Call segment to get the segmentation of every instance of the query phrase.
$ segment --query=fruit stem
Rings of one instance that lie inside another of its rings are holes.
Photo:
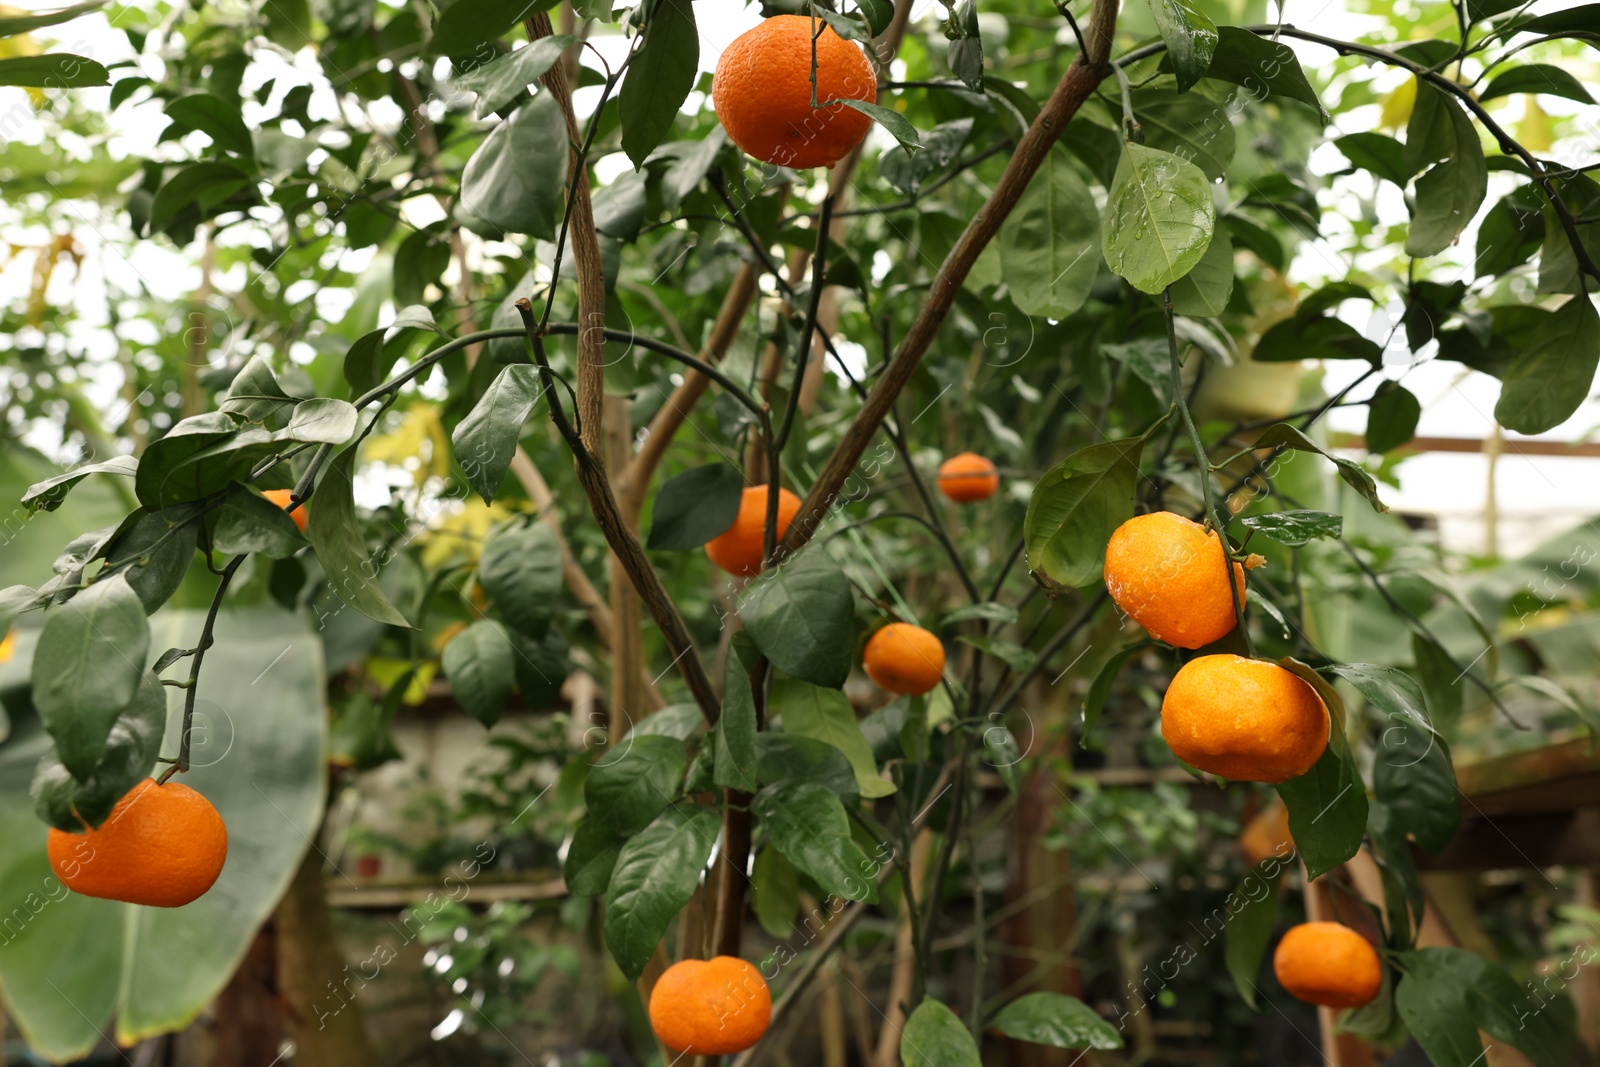
[[[1173,401],[1180,414],[1195,454],[1205,511],[1205,528],[1215,532],[1223,548],[1225,578],[1233,605],[1237,629],[1243,640],[1247,655],[1255,659],[1255,652],[1245,621],[1243,607],[1244,592],[1234,581],[1234,564],[1226,535],[1216,524],[1217,513],[1207,451],[1195,425],[1183,385],[1170,285],[1163,291],[1163,297],[1169,352],[1169,368]]]
[[[190,746],[193,718],[197,695],[197,684],[205,654],[214,642],[214,629],[224,596],[234,575],[247,558],[248,554],[237,555],[224,569],[194,650],[190,674],[187,682],[178,756],[157,780],[157,784],[163,784],[175,774],[186,772],[190,765]]]

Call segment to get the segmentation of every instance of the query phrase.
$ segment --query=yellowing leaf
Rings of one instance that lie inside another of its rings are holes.
[[[1550,118],[1546,112],[1541,108],[1532,95],[1525,97],[1525,112],[1517,127],[1516,139],[1531,152],[1540,153],[1548,151],[1554,142]]]
[[[426,401],[417,401],[407,409],[398,426],[391,433],[375,435],[366,444],[366,457],[371,461],[387,463],[410,470],[418,487],[424,484],[431,478],[449,477],[451,448],[436,407]]]
[[[1416,100],[1418,85],[1416,77],[1412,76],[1383,98],[1379,124],[1382,129],[1400,129],[1408,124]]]
[[[412,661],[394,658],[374,657],[366,660],[365,669],[368,677],[385,691],[391,688],[413,665]],[[438,663],[434,661],[425,661],[416,664],[416,670],[402,698],[404,704],[412,706],[420,705],[426,697],[428,688],[438,669]]]
[[[7,663],[12,657],[14,652],[15,640],[15,630],[9,630],[0,642],[0,663]]]

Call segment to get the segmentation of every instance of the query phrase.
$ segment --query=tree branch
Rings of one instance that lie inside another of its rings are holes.
[[[1109,71],[1109,59],[1119,0],[1095,0],[1089,34],[1090,52],[1076,58],[1021,140],[994,190],[947,257],[934,280],[930,294],[899,349],[823,469],[777,552],[779,559],[798,550],[816,534],[830,506],[937,335],[978,255],[992,240],[1070,120]]]

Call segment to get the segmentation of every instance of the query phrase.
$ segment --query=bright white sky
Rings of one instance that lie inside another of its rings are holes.
[[[132,289],[139,280],[156,292],[174,298],[197,287],[199,274],[190,257],[159,242],[141,242],[129,262],[106,237],[121,228],[112,217],[85,217],[81,205],[62,204],[58,232],[70,229],[88,254],[81,280],[62,272],[51,298],[76,299],[81,318],[73,331],[99,355],[110,357],[115,347],[104,331],[106,282]],[[1500,462],[1497,492],[1502,552],[1516,553],[1586,516],[1600,513],[1600,468],[1596,461],[1507,455]],[[1400,510],[1437,513],[1451,547],[1481,551],[1485,539],[1480,518],[1486,497],[1487,463],[1481,455],[1434,454],[1412,457],[1399,466],[1400,488],[1385,495]],[[1491,433],[1498,382],[1452,363],[1424,362],[1414,367],[1394,366],[1385,373],[1404,382],[1422,401],[1421,435],[1482,438]],[[1338,232],[1356,212],[1355,203],[1323,194],[1325,238],[1305,248],[1290,269],[1291,278],[1308,286],[1343,275],[1348,265],[1339,254]],[[710,71],[725,45],[760,20],[758,9],[735,0],[696,0],[703,70]],[[49,31],[60,47],[108,63],[135,58],[125,37],[97,13]],[[1339,0],[1288,0],[1286,21],[1337,36],[1355,36],[1374,28],[1374,20],[1344,10]],[[137,158],[153,155],[164,122],[158,106],[147,104],[119,111],[113,151]],[[262,51],[249,76],[252,87],[275,76],[280,94],[295,84],[314,84],[319,70],[305,51],[291,57]],[[1476,230],[1469,230],[1457,247],[1429,264],[1435,280],[1468,277]],[[0,266],[0,300],[14,300],[27,292],[32,257],[22,255]],[[1600,402],[1591,399],[1570,421],[1546,436],[1564,440],[1586,439],[1600,424]],[[49,236],[41,229],[17,227],[0,205],[0,241],[13,245],[38,245]],[[1351,302],[1342,312],[1354,325],[1380,340],[1386,330],[1364,302]],[[1562,160],[1592,153],[1599,127],[1557,144],[1550,154]],[[1406,210],[1398,190],[1384,184],[1376,205],[1384,222],[1402,221]],[[1329,427],[1359,433],[1365,425],[1364,408],[1332,412]],[[1328,131],[1330,137],[1376,125],[1375,107],[1343,115],[1344,129]],[[1313,170],[1326,173],[1346,166],[1341,154],[1326,144],[1313,155]],[[1337,389],[1361,371],[1359,364],[1338,362],[1327,369],[1327,387]],[[318,300],[323,314],[337,317],[345,296],[319,293],[309,281],[305,297]],[[29,106],[23,89],[0,88],[0,116]],[[1312,70],[1330,59],[1328,50],[1290,41]],[[1491,174],[1490,204],[1515,185],[1511,175]],[[96,382],[109,404],[121,382],[109,368]],[[1542,97],[1546,111],[1559,115],[1578,113],[1578,104]],[[312,112],[330,116],[337,104],[330,92],[313,99]],[[45,135],[42,125],[26,122],[17,140],[35,144]],[[1510,125],[1518,118],[1524,97],[1507,99],[1500,117]],[[615,37],[594,42],[610,59],[620,55],[625,42]],[[22,8],[44,10],[60,6],[58,0],[10,0]],[[109,89],[76,90],[84,102],[105,103]],[[429,201],[409,204],[419,223],[431,221]],[[915,0],[918,18],[941,9],[937,0]],[[1385,90],[1401,79],[1393,72],[1380,75],[1378,87]],[[222,288],[238,288],[243,276],[218,278]],[[345,263],[348,269],[361,269],[370,251]],[[159,77],[156,60],[141,58],[148,74]],[[602,170],[625,165],[620,156],[602,163]],[[399,125],[399,111],[374,118]],[[1557,0],[1536,9],[1570,7],[1568,0]],[[1371,386],[1363,385],[1352,397],[1364,397]],[[38,443],[50,447],[46,429]]]

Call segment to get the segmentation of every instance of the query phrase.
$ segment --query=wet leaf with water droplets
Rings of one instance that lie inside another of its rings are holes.
[[[1215,212],[1209,183],[1199,167],[1173,154],[1131,143],[1126,145],[1107,202],[1102,234],[1104,255],[1111,269],[1143,292],[1156,294],[1190,272],[1205,254],[1215,229]]]

